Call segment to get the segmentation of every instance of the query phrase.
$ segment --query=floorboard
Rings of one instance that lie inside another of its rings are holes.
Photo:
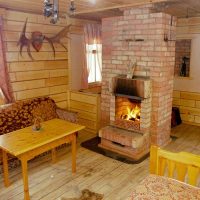
[[[145,177],[148,175],[149,163],[149,158],[138,164],[126,164],[101,155],[80,147],[81,142],[92,137],[93,135],[84,133],[84,135],[79,133],[77,156],[77,172],[74,174],[71,173],[71,159],[70,148],[69,146],[58,150],[57,162],[54,164],[51,163],[51,156],[49,155],[35,159],[29,162],[29,187],[31,198],[31,200],[58,200],[63,197],[67,198],[79,196],[81,190],[87,188],[95,192],[104,194],[104,200],[123,200],[128,199],[132,189]],[[172,135],[177,137],[177,139],[173,141],[165,148],[172,151],[188,151],[196,154],[200,154],[200,127],[183,124],[172,129]],[[3,182],[2,173],[0,176],[0,200],[23,200],[23,186],[21,174],[21,166],[11,170],[10,171],[10,178],[12,182],[11,186],[7,188],[4,187]]]

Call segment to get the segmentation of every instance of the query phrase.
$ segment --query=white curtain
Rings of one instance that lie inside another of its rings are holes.
[[[86,24],[84,27],[84,33],[85,59],[85,63],[83,67],[83,73],[82,80],[83,88],[88,88],[88,82],[94,82],[101,81],[102,63],[102,49],[101,30],[101,25],[97,24]]]
[[[101,76],[102,68],[102,44],[93,44],[91,45],[86,45],[86,49],[87,63],[87,67],[89,75],[88,76],[88,83],[95,82],[100,82],[102,79],[102,74]]]

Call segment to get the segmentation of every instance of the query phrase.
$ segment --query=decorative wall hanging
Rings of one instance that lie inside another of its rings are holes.
[[[39,52],[42,46],[44,40],[47,40],[50,44],[54,54],[54,58],[55,56],[55,49],[54,45],[55,43],[60,44],[66,51],[67,49],[67,48],[63,43],[62,45],[61,39],[65,37],[68,38],[67,35],[70,31],[71,24],[66,27],[65,27],[59,32],[54,36],[50,37],[48,37],[44,35],[40,32],[38,31],[32,32],[32,35],[30,39],[29,40],[26,36],[26,32],[27,18],[26,20],[23,28],[18,42],[17,45],[20,45],[20,54],[22,57],[22,53],[23,47],[27,47],[27,52],[29,56],[33,61],[35,59],[32,57],[30,49],[31,45],[32,45],[34,49],[38,52]]]

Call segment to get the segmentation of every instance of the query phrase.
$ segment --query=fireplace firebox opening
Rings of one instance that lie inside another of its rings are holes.
[[[141,106],[141,102],[139,101],[123,97],[116,96],[115,105],[115,125],[118,126],[122,128],[128,129],[139,130],[140,128],[140,120]]]

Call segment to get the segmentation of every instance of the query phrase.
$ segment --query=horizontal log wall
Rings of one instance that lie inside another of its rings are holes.
[[[85,128],[87,129],[83,130],[92,133],[97,134],[100,126],[100,94],[94,94],[82,92],[72,91],[70,93],[70,110],[77,112],[78,112],[78,119],[79,123],[85,126],[87,127]]]
[[[185,123],[187,123],[200,126],[200,93],[187,92],[183,91],[174,91],[173,94],[173,106],[179,107],[182,121]]]
[[[32,32],[39,31],[43,34],[49,37],[53,36],[69,24],[72,24],[72,33],[82,33],[84,23],[90,22],[86,20],[66,19],[60,19],[56,26],[49,23],[50,19],[46,19],[41,15],[31,14],[0,9],[0,14],[3,18],[3,37],[8,68],[15,99],[20,100],[42,96],[49,96],[54,99],[58,106],[65,108],[68,107],[68,92],[70,88],[70,57],[69,52],[64,49],[61,45],[57,44],[55,45],[56,53],[54,59],[53,51],[49,43],[45,40],[40,52],[36,52],[31,46],[31,53],[34,59],[35,60],[31,60],[27,53],[26,47],[23,48],[22,57],[19,52],[19,47],[17,45],[26,17],[28,20],[26,34],[29,39]],[[70,52],[70,40],[64,37],[61,41],[68,49]]]
[[[194,17],[190,18],[182,18],[178,19],[177,23],[176,36],[177,39],[192,39],[196,34],[200,34],[200,17]]]
[[[53,98],[56,102],[58,106],[63,107],[67,107],[67,94],[69,87],[69,76],[68,57],[68,53],[62,46],[55,44],[56,54],[54,59],[52,48],[49,43],[48,44],[45,40],[40,52],[36,52],[31,46],[31,53],[34,59],[35,60],[31,60],[27,53],[27,49],[25,46],[23,49],[22,56],[20,55],[19,50],[19,46],[16,45],[18,41],[26,18],[28,19],[26,34],[29,39],[31,36],[31,32],[38,31],[45,35],[50,37],[58,33],[61,29],[67,25],[67,23],[60,23],[57,25],[52,25],[49,23],[49,19],[46,19],[42,16],[38,15],[19,12],[9,11],[4,11],[3,16],[3,33],[4,43],[6,54],[7,65],[9,70],[10,78],[14,94],[15,100],[20,100],[42,96],[49,96]],[[68,39],[63,37],[62,41],[65,46],[68,46]]]

